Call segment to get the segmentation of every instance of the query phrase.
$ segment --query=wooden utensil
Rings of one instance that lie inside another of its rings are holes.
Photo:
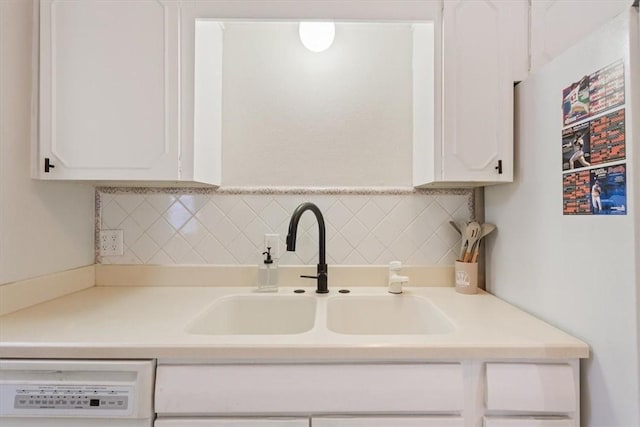
[[[471,221],[467,226],[465,230],[466,245],[466,249],[461,261],[466,262],[471,262],[473,254],[472,252],[475,245],[480,236],[481,230],[481,225],[475,221]]]
[[[479,255],[480,245],[483,238],[495,230],[496,226],[493,224],[485,223],[481,225],[481,230],[480,235],[477,241],[475,246],[472,251],[473,253],[471,260],[471,262],[477,262],[478,257]]]
[[[457,228],[460,228],[461,240],[461,244],[460,249],[459,256],[457,259],[458,261],[463,262],[463,261],[466,251],[468,243],[468,239],[466,235],[466,230],[467,224],[460,224],[462,225]]]

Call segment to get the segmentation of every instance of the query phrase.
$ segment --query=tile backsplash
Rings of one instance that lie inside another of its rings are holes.
[[[327,263],[336,265],[381,265],[395,259],[413,265],[453,265],[460,243],[460,236],[449,224],[449,220],[466,221],[473,217],[473,190],[338,191],[307,192],[229,191],[200,189],[98,188],[96,196],[96,236],[100,230],[118,229],[124,232],[124,254],[120,256],[100,256],[96,247],[96,262],[106,264],[203,264],[236,265],[257,264],[261,259],[265,233],[280,234],[280,265],[316,265],[318,254],[318,227],[313,213],[304,213],[299,224],[296,252],[286,252],[285,241],[290,215],[300,203],[307,201],[317,204],[323,213],[326,225]]]

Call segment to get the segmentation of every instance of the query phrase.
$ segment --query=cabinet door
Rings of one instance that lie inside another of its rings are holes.
[[[577,427],[579,424],[574,420],[564,418],[560,419],[528,417],[524,417],[499,417],[493,418],[489,417],[484,419],[484,427]]]
[[[486,368],[487,385],[486,392],[486,406],[488,411],[510,411],[526,413],[533,413],[572,414],[577,413],[579,405],[579,388],[577,367],[564,363],[535,364],[531,363],[487,363]]]
[[[510,36],[510,52],[511,62],[512,80],[516,82],[525,80],[529,74],[530,63],[529,50],[529,0],[510,0],[512,1],[498,3],[501,8],[506,8],[505,12],[508,17],[507,25]]]
[[[436,412],[449,414],[458,413],[463,410],[464,381],[462,365],[458,363],[419,363],[393,364],[361,363],[357,364],[318,364],[160,365],[156,370],[155,407],[156,413],[174,416],[193,414],[268,414],[371,413],[375,412],[402,413]]]
[[[165,419],[159,418],[154,422],[154,427],[309,427],[309,420],[306,418],[267,418],[263,419],[257,418],[248,419],[236,418],[177,418]]]
[[[179,178],[178,109],[178,49],[179,5],[178,0],[139,0],[135,1],[101,0],[42,0],[40,8],[40,77],[39,178],[51,179],[173,180]],[[45,157],[56,167],[44,172]]]
[[[511,40],[509,34],[510,9],[495,0],[481,0],[475,1],[449,0],[444,2],[443,17],[443,60],[444,114],[442,168],[441,173],[443,181],[454,183],[491,183],[512,181],[513,133],[513,74],[510,60]]]
[[[459,417],[455,417],[435,416],[431,417],[427,416],[421,417],[387,417],[381,416],[375,417],[372,416],[368,417],[340,417],[312,418],[311,426],[314,427],[464,427],[464,420]]]

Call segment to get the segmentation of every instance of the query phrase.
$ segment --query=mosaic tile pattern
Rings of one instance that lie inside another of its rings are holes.
[[[453,265],[461,241],[457,232],[447,223],[451,220],[465,221],[473,217],[472,191],[389,193],[300,194],[292,193],[265,194],[258,192],[216,192],[139,190],[121,192],[106,188],[97,192],[97,233],[102,229],[123,229],[125,247],[123,256],[97,257],[97,262],[107,264],[203,264],[236,265],[257,264],[261,259],[265,233],[280,234],[280,263],[284,265],[305,265],[318,263],[318,228],[313,213],[304,213],[299,224],[297,251],[285,252],[285,241],[290,215],[301,202],[310,201],[319,205],[325,218],[327,237],[327,263],[343,265],[381,265],[395,259],[411,265]]]

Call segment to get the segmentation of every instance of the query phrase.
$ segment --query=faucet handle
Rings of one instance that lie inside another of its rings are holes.
[[[317,279],[317,288],[316,293],[323,294],[328,293],[327,276],[327,268],[326,264],[318,264],[317,269],[317,275],[313,276],[314,275],[301,275],[300,278],[306,278]]]
[[[388,292],[395,294],[402,294],[402,287],[404,283],[408,283],[410,277],[399,275],[402,265],[400,261],[393,261],[389,263],[389,269]]]
[[[409,276],[404,276],[394,275],[389,278],[388,288],[388,292],[394,294],[399,294],[403,293],[402,286],[409,282]]]
[[[400,271],[402,266],[402,265],[401,261],[391,261],[389,264],[389,270],[392,271]]]

